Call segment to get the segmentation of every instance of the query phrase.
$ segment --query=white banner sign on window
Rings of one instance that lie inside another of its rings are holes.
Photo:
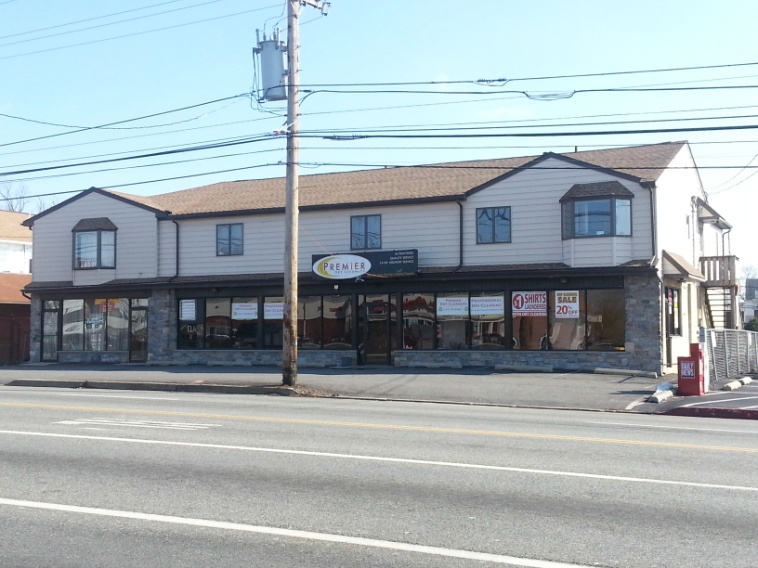
[[[269,320],[279,320],[283,319],[284,303],[264,303],[264,319]]]
[[[471,297],[471,316],[498,316],[502,317],[504,314],[504,296],[493,296],[489,297]]]
[[[538,317],[547,315],[547,293],[540,291],[526,291],[522,292],[512,292],[512,313],[513,317]]]
[[[180,321],[196,321],[196,300],[180,300]]]
[[[468,316],[469,311],[468,308],[468,297],[464,296],[459,297],[438,297],[437,302],[437,315],[453,315]]]
[[[555,319],[579,319],[579,291],[555,291]]]
[[[232,319],[237,320],[257,320],[258,316],[258,307],[257,302],[249,302],[245,303],[232,303]]]

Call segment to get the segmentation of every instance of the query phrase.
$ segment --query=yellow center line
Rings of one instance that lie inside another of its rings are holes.
[[[723,452],[754,453],[758,454],[758,448],[751,448],[668,442],[631,440],[577,436],[482,430],[456,428],[353,422],[289,418],[277,418],[243,415],[231,415],[204,413],[99,407],[12,403],[0,403],[0,407],[4,407],[105,413],[114,413],[138,415],[153,415],[192,418],[268,423],[369,429],[439,433],[450,434],[461,434],[475,436],[485,436],[598,443],[666,448],[705,450]]]

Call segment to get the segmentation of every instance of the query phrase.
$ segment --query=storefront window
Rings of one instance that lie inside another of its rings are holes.
[[[470,308],[472,332],[472,349],[504,349],[506,345],[504,319],[505,310],[504,295],[500,293],[473,293],[470,299]]]
[[[198,299],[180,299],[178,305],[179,332],[177,345],[179,349],[202,349],[204,340],[205,301]]]
[[[264,313],[263,348],[279,348],[283,347],[283,319],[284,297],[266,297],[264,303]]]
[[[543,291],[515,291],[511,295],[512,309],[513,335],[513,349],[522,350],[546,350],[551,348],[548,333],[547,302],[547,293]]]
[[[404,349],[435,349],[435,313],[434,294],[415,294],[403,294],[403,343]]]
[[[107,326],[106,330],[107,338],[107,350],[112,351],[127,351],[129,340],[129,299],[107,299],[105,306],[105,311],[107,318]]]
[[[468,348],[469,342],[468,332],[469,326],[469,299],[467,293],[452,293],[448,294],[438,294],[436,304],[437,326],[437,348],[459,350]]]
[[[550,298],[550,348],[560,350],[585,350],[585,335],[586,305],[585,292],[577,290],[551,291]]]
[[[72,351],[83,350],[84,346],[84,300],[81,299],[63,300],[62,344],[62,350],[67,351]]]
[[[587,290],[587,348],[591,350],[610,350],[623,351],[625,347],[625,317],[624,290]]]
[[[252,298],[232,298],[231,304],[232,347],[238,349],[255,349],[258,345],[258,298],[250,297]]]
[[[85,334],[84,341],[84,349],[90,351],[105,351],[106,299],[87,299],[85,302],[85,313],[84,330]]]
[[[206,299],[205,328],[205,337],[206,347],[210,349],[219,349],[230,348],[232,345],[231,306],[231,299]]]
[[[304,349],[320,349],[322,338],[322,311],[321,296],[315,297],[306,297],[298,299],[298,347]]]
[[[352,297],[345,295],[323,296],[323,347],[329,349],[349,349],[353,347],[352,332]]]

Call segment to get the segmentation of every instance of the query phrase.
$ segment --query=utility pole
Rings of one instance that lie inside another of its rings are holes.
[[[287,386],[297,385],[297,368],[298,348],[297,344],[298,306],[298,263],[299,177],[298,169],[299,153],[298,125],[299,115],[299,5],[308,5],[321,10],[324,15],[330,4],[321,1],[313,0],[288,0],[287,78],[288,76],[287,121],[286,198],[285,211],[284,294],[283,319],[283,384]]]

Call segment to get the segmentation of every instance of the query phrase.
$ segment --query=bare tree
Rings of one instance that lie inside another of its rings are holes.
[[[44,200],[39,197],[29,196],[28,188],[24,185],[16,185],[12,182],[0,182],[0,210],[17,212],[38,213],[44,210],[48,207]]]
[[[28,192],[26,186],[14,186],[13,182],[0,182],[0,209],[3,209],[7,211],[22,212],[25,208],[28,200],[27,196]]]

